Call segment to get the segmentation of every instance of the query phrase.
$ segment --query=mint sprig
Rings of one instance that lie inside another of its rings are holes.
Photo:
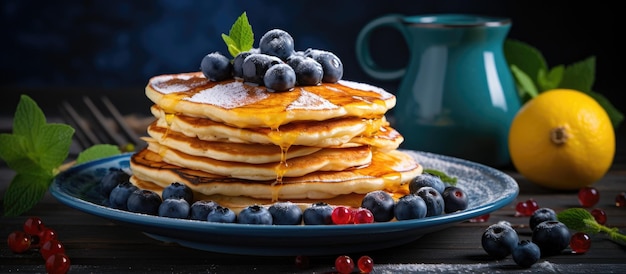
[[[605,110],[608,114],[614,128],[617,129],[619,125],[624,119],[624,115],[600,93],[593,91],[593,84],[595,80],[595,68],[596,60],[594,55],[578,62],[568,65],[560,65],[549,68],[545,59],[539,50],[523,42],[511,39],[507,39],[504,44],[504,51],[505,57],[511,68],[511,72],[515,78],[520,99],[524,103],[533,98],[542,92],[552,89],[560,88],[573,89],[586,93],[597,101]]]
[[[431,169],[424,169],[423,172],[425,173],[429,173],[433,175],[437,176],[445,183],[447,183],[453,186],[455,186],[457,182],[457,178],[448,175],[444,172],[439,170]]]
[[[222,33],[222,38],[226,44],[229,52],[234,58],[241,52],[249,51],[253,47],[254,39],[254,34],[248,20],[246,12],[244,12],[238,18],[231,27],[228,35]]]
[[[61,167],[69,155],[69,150],[75,130],[69,125],[58,123],[47,123],[45,115],[34,100],[26,95],[22,95],[17,106],[13,122],[13,134],[0,133],[0,156],[16,174],[12,180],[3,198],[4,216],[18,216],[30,209],[40,201],[47,191],[55,176],[61,171]],[[109,145],[97,145],[85,151],[86,155],[81,154],[77,157],[85,161],[105,157],[115,153],[119,154],[119,148],[112,149]]]
[[[557,214],[557,219],[564,224],[570,229],[591,234],[606,233],[610,238],[612,240],[622,245],[626,245],[626,235],[620,233],[617,228],[612,228],[599,224],[591,214],[586,210],[582,208],[569,208]]]

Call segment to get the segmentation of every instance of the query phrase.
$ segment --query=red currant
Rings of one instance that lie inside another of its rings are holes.
[[[615,203],[616,207],[625,207],[626,205],[626,192],[622,192],[618,194],[615,199]]]
[[[347,274],[351,273],[354,269],[354,262],[349,256],[343,255],[336,258],[335,263],[335,267],[337,271],[338,272],[342,274]]]
[[[516,204],[516,211],[515,216],[519,217],[522,216],[531,216],[539,207],[538,203],[533,199],[532,198],[522,202],[520,202]]]
[[[538,208],[539,210],[539,206],[538,204],[535,200],[531,198],[532,199],[527,200],[526,202],[528,206],[527,210],[527,216],[531,216]]]
[[[572,250],[573,253],[580,253],[580,254],[584,253],[588,251],[591,245],[591,239],[589,235],[583,232],[578,232],[574,234],[573,234],[570,240],[570,246]]]
[[[295,266],[299,269],[303,269],[308,268],[310,264],[310,260],[308,256],[307,256],[300,255],[295,257]]]
[[[23,229],[25,233],[32,235],[37,235],[44,230],[45,227],[41,219],[37,217],[29,217],[25,222],[23,226]]]
[[[363,273],[369,273],[373,270],[374,266],[374,263],[372,258],[368,256],[361,256],[357,262],[358,267],[362,274]]]
[[[469,220],[470,223],[482,223],[488,221],[490,214],[487,214],[483,215],[470,219]]]
[[[50,256],[54,254],[61,253],[65,253],[65,249],[62,243],[59,241],[55,239],[51,239],[51,240],[44,242],[39,250],[43,258],[46,259]]]
[[[593,206],[599,201],[600,197],[599,192],[593,187],[584,187],[579,190],[578,195],[578,199],[580,204],[584,207],[591,207]]]
[[[352,223],[352,211],[350,208],[343,206],[338,206],[333,209],[331,216],[331,217],[334,224],[348,224]]]
[[[69,257],[64,253],[55,253],[57,254],[53,254],[46,259],[45,266],[48,274],[63,274],[67,273],[69,269],[71,264],[70,263]]]
[[[591,211],[591,215],[593,216],[597,223],[604,225],[606,223],[607,217],[605,211],[601,210],[603,209],[596,208]]]
[[[354,221],[352,221],[356,224],[373,223],[374,221],[374,217],[370,210],[369,210],[365,208],[359,208],[355,210]]]
[[[31,236],[26,233],[22,231],[14,231],[8,235],[7,242],[8,246],[12,252],[17,253],[22,253],[26,251],[30,248],[31,244]]]

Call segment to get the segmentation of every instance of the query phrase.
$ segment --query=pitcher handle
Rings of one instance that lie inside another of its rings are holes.
[[[376,63],[372,57],[369,45],[372,31],[382,27],[389,27],[397,30],[406,38],[405,30],[402,21],[403,15],[395,14],[389,14],[376,19],[365,25],[358,35],[356,42],[356,56],[361,68],[370,76],[382,80],[394,80],[402,77],[406,71],[406,67],[395,69],[386,69],[382,68]]]

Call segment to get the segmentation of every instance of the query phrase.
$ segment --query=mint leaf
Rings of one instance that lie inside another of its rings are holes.
[[[86,149],[77,156],[76,163],[78,164],[107,157],[121,154],[120,150],[117,146],[106,144],[98,144]]]
[[[557,88],[562,80],[565,68],[562,64],[558,66],[554,67],[546,74],[544,70],[540,70],[538,76],[537,81],[541,90],[543,91]]]
[[[71,144],[74,131],[73,127],[63,124],[46,124],[40,128],[39,135],[34,137],[35,144],[34,153],[39,156],[37,160],[42,168],[46,170],[53,170],[60,166],[67,158]]]
[[[444,183],[448,183],[453,186],[455,186],[457,181],[457,179],[456,177],[452,177],[446,174],[445,172],[433,169],[424,169],[423,172],[432,174],[439,177]]]
[[[20,100],[17,106],[13,122],[13,134],[30,137],[37,135],[40,127],[46,123],[46,119],[42,111],[38,106],[35,101],[26,95],[21,95]]]
[[[42,174],[20,174],[18,173],[12,180],[4,196],[4,200],[3,204],[4,210],[4,215],[8,217],[13,217],[18,216],[30,209],[40,201],[47,191],[49,186],[52,181],[53,177]]]
[[[538,91],[532,79],[525,72],[520,69],[515,65],[511,65],[511,69],[512,73],[516,79],[518,94],[523,103],[529,100],[538,95]]]
[[[595,78],[595,58],[596,57],[592,56],[584,60],[573,64],[566,67],[560,84],[559,85],[560,88],[565,88],[577,90],[584,92],[588,92],[592,90],[592,88]]]
[[[253,46],[254,40],[254,36],[251,25],[249,23],[246,12],[243,12],[232,25],[228,35],[222,34],[222,38],[226,44],[228,48],[229,53],[234,57],[238,55],[241,52],[249,51]]]
[[[538,87],[539,83],[535,80],[538,76],[540,70],[548,71],[548,66],[546,61],[540,51],[526,43],[508,38],[504,43],[503,49],[505,57],[509,65],[510,66],[514,65],[527,74],[533,81],[535,86]]]

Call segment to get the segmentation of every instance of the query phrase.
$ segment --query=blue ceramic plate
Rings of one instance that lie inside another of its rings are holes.
[[[434,232],[494,211],[507,205],[515,199],[519,190],[517,183],[509,176],[495,169],[465,160],[423,152],[405,151],[411,155],[426,168],[440,170],[458,178],[457,185],[465,190],[469,197],[469,205],[467,209],[460,212],[414,220],[355,225],[295,226],[225,224],[154,216],[113,209],[103,206],[103,197],[98,191],[99,179],[107,173],[110,167],[129,169],[129,154],[107,158],[75,166],[57,176],[50,189],[53,196],[61,202],[69,206],[88,213],[109,219],[117,223],[132,227],[155,239],[167,242],[174,242],[187,247],[209,251],[235,254],[289,256],[294,255],[330,255],[343,253],[360,252],[391,247],[411,242],[428,233]]]

